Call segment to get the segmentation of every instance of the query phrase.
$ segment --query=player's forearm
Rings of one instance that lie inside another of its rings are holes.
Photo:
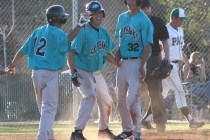
[[[165,53],[165,57],[170,63],[170,54],[169,47],[168,40],[164,40],[163,42],[162,40],[163,48]]]
[[[144,66],[149,57],[150,49],[151,45],[150,47],[150,44],[149,44],[145,46],[142,57],[141,62],[141,67],[145,67]]]
[[[120,57],[120,48],[118,48],[115,54],[115,57]]]
[[[19,63],[23,57],[25,55],[23,54],[22,54],[19,50],[14,57],[12,61],[9,66],[12,67],[16,67]]]
[[[69,43],[73,41],[78,34],[81,28],[81,26],[77,25],[69,34],[68,41]]]
[[[67,63],[69,68],[72,70],[76,68],[75,65],[74,60],[74,56],[75,52],[76,51],[72,50],[68,53],[68,59]]]
[[[119,67],[116,62],[115,59],[114,55],[110,53],[106,55],[108,56],[106,58],[109,63],[117,67]]]

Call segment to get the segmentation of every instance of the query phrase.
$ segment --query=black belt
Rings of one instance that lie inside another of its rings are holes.
[[[178,63],[180,61],[178,60],[175,60],[171,62],[175,63]]]
[[[127,60],[138,59],[138,57],[124,57],[121,59]]]

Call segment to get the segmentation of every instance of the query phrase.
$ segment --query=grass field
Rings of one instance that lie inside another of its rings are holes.
[[[166,129],[166,133],[157,134],[155,130],[148,130],[142,129],[142,132],[143,140],[205,140],[210,140],[210,124],[207,124],[203,127],[196,130],[193,130],[188,128],[188,124],[184,123],[167,123]],[[0,140],[35,140],[38,129],[38,124],[33,124],[35,125],[26,125],[4,126],[0,126]],[[55,124],[54,127],[55,134],[56,140],[68,140],[70,135],[73,130],[73,124]],[[89,140],[99,140],[99,138],[97,138],[97,134],[98,128],[97,123],[91,123],[93,124],[88,124],[85,130],[84,129],[84,134],[88,139]],[[110,123],[110,129],[116,134],[117,134],[121,131],[121,127],[119,123]]]

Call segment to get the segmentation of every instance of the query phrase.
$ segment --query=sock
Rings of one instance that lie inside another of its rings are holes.
[[[146,122],[150,122],[152,120],[153,116],[151,113],[150,115],[146,116],[148,117],[144,119]]]
[[[182,107],[184,108],[180,108],[180,109],[182,113],[185,117],[189,123],[193,120],[192,116],[190,115],[189,110],[187,107]]]
[[[194,119],[193,118],[189,113],[187,117],[189,123],[190,122]]]

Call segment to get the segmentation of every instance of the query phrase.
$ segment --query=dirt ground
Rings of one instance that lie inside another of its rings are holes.
[[[193,130],[182,132],[184,131],[168,131],[165,133],[158,134],[154,131],[143,131],[142,134],[143,140],[210,140],[210,129],[208,130]],[[32,133],[34,134],[8,134],[0,135],[0,140],[36,140],[36,134]],[[56,140],[69,140],[70,134],[70,132],[55,132],[55,134]],[[103,138],[98,138],[96,132],[84,132],[85,137],[89,140],[106,140]],[[115,134],[117,134],[120,132],[116,132],[114,131]]]

